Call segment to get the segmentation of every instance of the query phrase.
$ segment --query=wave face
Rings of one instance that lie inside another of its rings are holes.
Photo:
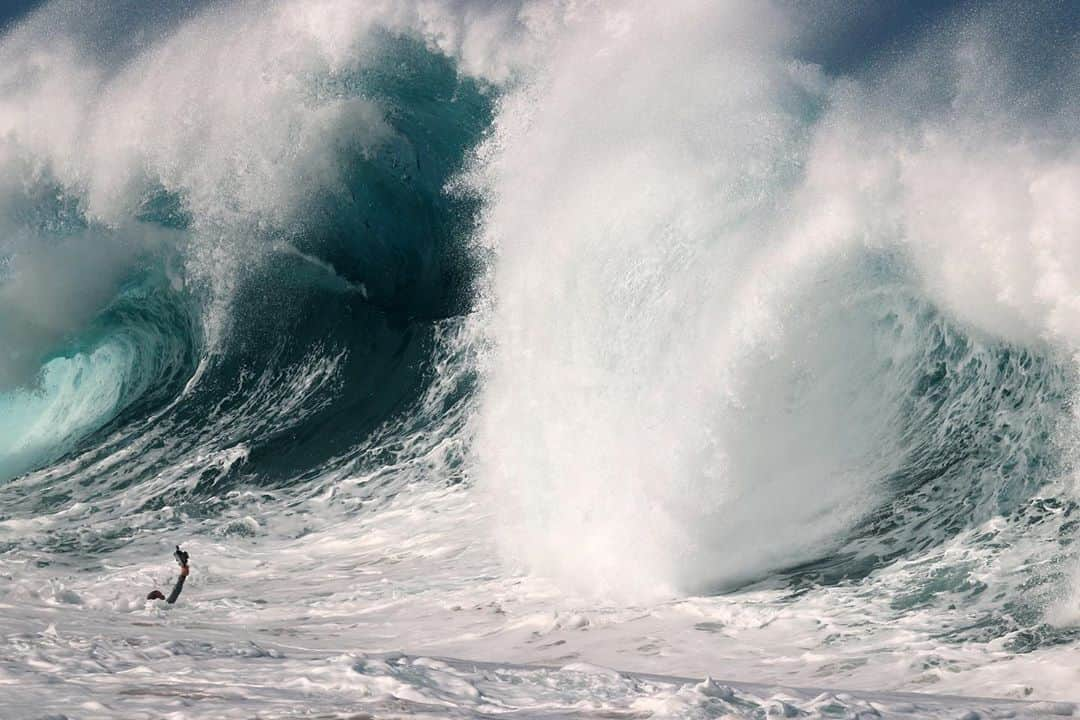
[[[5,247],[3,397],[5,479],[67,457],[76,463],[46,475],[53,490],[75,480],[103,500],[151,483],[146,502],[162,502],[163,496],[200,498],[232,489],[240,479],[201,478],[182,487],[149,479],[197,453],[241,452],[246,483],[293,484],[327,463],[343,463],[372,432],[416,403],[430,379],[440,327],[468,309],[477,265],[465,248],[477,202],[443,190],[491,119],[491,101],[476,82],[459,76],[452,62],[415,39],[356,18],[344,57],[302,35],[309,18],[299,6],[285,6],[255,17],[225,9],[182,23],[140,48],[109,48],[101,59],[77,42],[79,16],[50,6],[8,38],[5,117]],[[70,42],[42,50],[36,26],[69,22]],[[247,67],[228,77],[209,77],[214,55],[246,58]],[[298,44],[289,57],[249,45],[254,32]],[[130,32],[161,32],[162,18],[136,15]],[[123,449],[138,458],[97,468],[91,460]],[[82,8],[104,26],[122,22],[123,6],[97,15]],[[222,20],[246,26],[243,41],[214,26]],[[39,127],[40,113],[55,111],[56,127]],[[160,106],[161,115],[146,116],[149,105]]]
[[[1080,68],[1076,8],[1054,2],[1020,15],[1004,5],[927,17],[890,39],[887,52],[854,48],[845,28],[867,20],[826,2],[813,14],[798,3],[678,2],[661,18],[646,3],[318,2],[249,3],[49,3],[8,29],[0,42],[0,553],[51,565],[63,557],[127,558],[125,547],[177,535],[270,542],[256,507],[290,540],[380,514],[391,501],[436,514],[429,493],[445,487],[500,560],[462,577],[542,577],[568,595],[621,605],[775,590],[775,603],[840,623],[840,607],[935,628],[938,640],[1024,653],[1075,642],[1075,405],[1080,327]]]
[[[1019,512],[1065,469],[1073,380],[1070,246],[1078,231],[1069,195],[1077,189],[1075,94],[1048,98],[1011,61],[1004,20],[991,14],[924,40],[900,66],[866,69],[872,80],[834,79],[790,52],[782,16],[725,6],[611,33],[598,59],[595,24],[571,32],[537,84],[510,96],[497,121],[496,160],[482,170],[478,183],[493,195],[484,232],[498,255],[492,337],[501,345],[485,384],[479,459],[511,539],[525,565],[603,590],[662,594],[736,585],[823,558],[834,578],[866,573],[916,548],[935,546],[989,518]],[[1055,546],[1056,525],[1043,538]]]

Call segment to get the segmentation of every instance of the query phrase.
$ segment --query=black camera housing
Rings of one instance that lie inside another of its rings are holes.
[[[174,557],[179,565],[182,567],[186,566],[188,563],[189,554],[181,549],[178,544],[174,553]]]

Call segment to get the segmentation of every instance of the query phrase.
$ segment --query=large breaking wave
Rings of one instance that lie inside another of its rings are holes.
[[[757,581],[828,587],[875,576],[912,608],[961,595],[984,605],[986,616],[957,634],[1038,644],[1067,637],[1076,498],[1071,479],[1080,301],[1077,33],[1047,38],[1037,17],[1012,17],[1002,8],[944,19],[890,58],[841,72],[813,55],[831,29],[802,29],[797,6],[684,2],[660,18],[645,3],[337,2],[326,0],[132,12],[133,6],[49,5],[5,34],[0,54],[0,520],[71,512],[85,527],[33,540],[54,551],[103,551],[162,521],[162,507],[224,524],[226,505],[253,488],[281,503],[345,488],[345,477],[368,476],[362,495],[385,498],[415,483],[462,484],[489,512],[507,563],[595,594],[637,598],[726,591]],[[1068,28],[1072,11],[1064,4],[1047,9]]]

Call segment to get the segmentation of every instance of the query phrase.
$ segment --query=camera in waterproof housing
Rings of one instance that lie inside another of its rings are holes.
[[[179,565],[182,567],[186,566],[188,562],[189,554],[181,549],[178,544],[174,553],[174,557]]]

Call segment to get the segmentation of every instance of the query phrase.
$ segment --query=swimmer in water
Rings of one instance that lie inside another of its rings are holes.
[[[173,555],[180,567],[180,574],[171,592],[167,598],[158,590],[154,590],[147,596],[147,600],[166,600],[167,603],[174,604],[178,598],[183,588],[186,579],[189,574],[189,567],[188,562],[189,554],[177,546]]]

